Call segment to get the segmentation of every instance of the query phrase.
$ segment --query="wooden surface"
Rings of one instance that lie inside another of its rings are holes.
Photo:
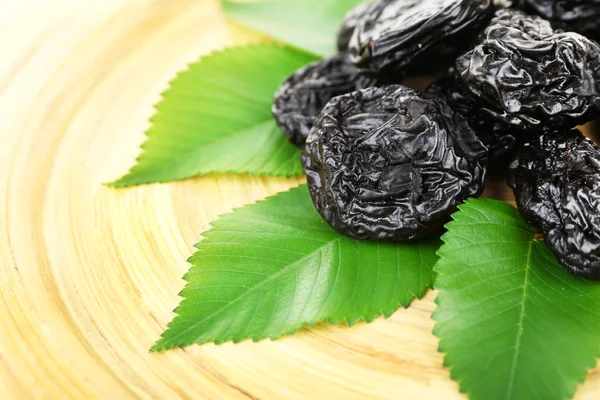
[[[434,292],[388,319],[349,328],[322,325],[276,342],[195,346],[162,354],[148,354],[148,350],[171,319],[193,244],[218,214],[297,184],[298,180],[252,178],[241,176],[209,176],[169,185],[155,185],[116,191],[100,184],[117,177],[131,166],[144,137],[152,107],[169,80],[189,62],[214,49],[258,38],[245,31],[226,25],[215,0],[116,1],[62,0],[0,1],[0,399],[12,399],[334,399],[462,399],[437,353],[437,340],[431,333]],[[595,370],[578,393],[578,399],[597,399],[600,395],[600,378]]]

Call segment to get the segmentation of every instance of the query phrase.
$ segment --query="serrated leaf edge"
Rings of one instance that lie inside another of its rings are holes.
[[[189,343],[174,345],[160,345],[163,336],[151,347],[150,352],[160,352],[170,350],[176,348],[181,348],[195,344],[201,345],[207,343],[213,343],[219,345],[229,342],[236,344],[241,342],[250,340],[255,343],[267,340],[275,341],[283,337],[290,336],[303,329],[310,328],[320,324],[325,323],[332,325],[346,324],[349,328],[360,323],[371,323],[381,317],[388,319],[400,308],[406,309],[411,305],[414,300],[422,299],[431,288],[428,284],[421,294],[417,294],[413,293],[410,301],[405,305],[401,303],[397,304],[395,311],[387,316],[381,309],[374,318],[368,320],[362,317],[355,321],[348,321],[348,318],[336,319],[326,318],[313,322],[306,322],[294,329],[285,332],[279,335],[272,335],[260,338],[246,337],[239,339],[234,339],[231,337],[221,340],[208,339],[204,341],[200,342],[193,341]],[[171,323],[168,323],[165,332],[170,328]]]
[[[442,366],[449,370],[451,379],[458,383],[459,393],[469,394],[463,387],[463,380],[456,376],[454,367],[447,363],[447,353],[441,345],[441,337],[437,328],[439,321],[435,318],[440,304],[440,291],[434,300],[436,308],[432,313],[430,317],[435,323],[432,333],[440,340],[438,347],[438,352],[444,355]],[[452,215],[451,220],[443,227],[447,230],[441,237],[442,244],[436,252],[438,260],[432,269],[436,277],[444,275],[437,267],[438,263],[442,260],[443,247],[448,243],[445,238],[449,233],[450,229],[456,221]],[[584,383],[589,375],[589,371],[597,366],[600,355],[600,349],[598,349],[594,360],[590,364],[586,366],[588,373],[584,375],[582,379],[574,379],[573,382],[578,386]],[[477,199],[471,198],[458,206],[458,212],[464,211],[465,207],[469,208],[474,201],[482,201],[503,203],[512,206],[508,203],[503,201],[493,199],[481,198]],[[532,239],[530,242],[530,253],[536,243],[541,243],[545,245],[543,240],[536,239],[532,230]],[[438,279],[435,279],[432,290],[440,290],[436,285]]]
[[[254,173],[249,170],[222,169],[217,169],[177,179],[159,179],[155,180],[146,178],[139,179],[134,182],[128,182],[132,174],[133,169],[139,165],[144,152],[143,151],[151,138],[149,134],[151,126],[144,131],[145,140],[140,146],[140,152],[137,156],[133,165],[126,174],[113,181],[101,183],[109,188],[125,188],[156,183],[161,184],[186,180],[191,178],[213,174],[228,174],[226,173],[254,176],[278,177],[293,178],[303,174],[258,173]],[[308,55],[318,57],[322,56],[297,47],[279,42],[262,41],[254,43],[241,45],[228,46],[201,56],[199,59],[186,65],[186,68],[179,71],[176,74],[169,82],[167,88],[160,92],[160,98],[152,108],[154,113],[146,120],[152,123],[152,120],[158,112],[158,106],[166,100],[166,95],[171,89],[173,84],[180,76],[189,72],[192,67],[200,63],[206,58],[216,56],[241,48],[245,50],[260,47],[267,47],[285,49],[287,48]]]
[[[273,335],[260,338],[247,337],[239,339],[234,339],[231,337],[221,340],[208,339],[204,341],[200,342],[193,341],[189,343],[174,345],[163,345],[161,343],[166,333],[170,328],[176,316],[179,315],[177,312],[179,305],[173,310],[175,317],[168,323],[159,340],[150,348],[150,352],[161,352],[180,347],[181,348],[195,344],[213,343],[217,345],[223,344],[229,342],[236,344],[247,340],[251,340],[255,343],[268,339],[272,341],[279,339],[283,337],[292,335],[302,329],[313,327],[321,323],[334,324],[346,324],[349,328],[359,323],[369,323],[383,316],[385,320],[390,317],[400,308],[408,308],[414,300],[422,298],[432,288],[433,284],[427,284],[421,293],[411,293],[411,299],[406,305],[398,303],[394,312],[387,315],[380,309],[372,319],[367,319],[362,317],[354,321],[350,321],[346,318],[339,319],[329,318],[324,318],[320,320],[311,322],[306,322],[294,329],[285,332],[279,335]],[[248,206],[253,206],[265,202],[278,196],[283,193],[289,192],[293,190],[301,190],[307,184],[300,184],[264,198],[232,209],[231,211],[221,214],[214,220],[209,223],[209,227],[201,236],[209,232],[219,224],[225,215],[230,215]],[[192,257],[197,253],[195,251],[186,261],[191,264]],[[186,283],[190,283],[186,278],[189,271],[184,274],[183,279]],[[199,250],[202,240],[193,246]],[[178,295],[183,298],[181,291]]]

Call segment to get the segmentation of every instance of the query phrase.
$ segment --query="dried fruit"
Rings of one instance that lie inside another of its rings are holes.
[[[339,232],[360,239],[403,241],[418,238],[439,230],[450,213],[466,198],[481,194],[484,184],[488,151],[461,115],[454,112],[441,97],[417,92],[399,84],[377,88],[370,88],[334,98],[322,111],[307,141],[302,160],[313,202],[326,221]]]
[[[340,54],[328,59],[312,63],[294,73],[284,81],[276,93],[272,111],[275,118],[280,127],[292,143],[299,147],[303,147],[310,130],[316,118],[327,103],[334,97],[360,89],[376,85],[378,80],[361,75],[355,66],[351,64],[345,54]]]
[[[470,125],[482,141],[490,150],[490,167],[497,167],[501,170],[507,166],[517,145],[517,138],[519,135],[512,131],[507,130],[505,126],[496,124],[489,120],[481,117],[478,111],[478,105],[466,93],[461,81],[457,79],[453,68],[444,75],[429,85],[425,90],[426,93],[436,94],[444,97],[451,108],[465,117],[468,121]]]
[[[424,59],[438,60],[440,56],[451,54],[455,56],[468,46],[472,37],[491,19],[494,9],[493,0],[379,0],[371,4],[360,19],[349,44],[351,60],[362,69],[375,73],[386,71],[404,72],[416,63],[425,63]]]
[[[532,17],[515,10],[502,10],[497,13],[490,26],[485,30],[483,42],[456,60],[457,73],[472,101],[478,104],[481,117],[493,123],[524,131],[541,131],[551,129],[568,129],[591,120],[600,115],[600,48],[592,41],[576,33],[554,33],[548,22],[538,17]]]
[[[577,32],[596,40],[600,39],[600,0],[517,0],[515,6],[531,14],[539,15],[551,22],[554,28]]]
[[[337,39],[337,45],[338,51],[343,52],[347,50],[349,45],[350,40],[359,21],[365,14],[368,8],[372,4],[369,2],[361,3],[347,13],[339,29]]]
[[[509,183],[514,190],[520,212],[529,223],[542,229],[546,242],[561,264],[571,273],[593,279],[600,279],[600,148],[576,130],[572,130],[537,136],[519,150],[510,168]]]

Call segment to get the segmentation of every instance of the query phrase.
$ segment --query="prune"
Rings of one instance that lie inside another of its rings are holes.
[[[331,58],[312,63],[289,76],[281,85],[275,95],[275,99],[272,108],[272,113],[280,127],[292,143],[299,147],[303,147],[309,132],[316,118],[324,106],[334,97],[360,89],[376,85],[376,79],[361,75],[354,65],[350,63],[346,54],[340,54]]]
[[[600,279],[600,148],[576,130],[535,136],[519,150],[510,168],[509,183],[514,190],[520,212],[527,221],[534,226],[541,227],[548,245],[561,264],[571,273],[593,279]]]
[[[371,3],[367,2],[365,3],[361,3],[347,13],[339,29],[337,39],[337,45],[338,51],[342,52],[347,51],[350,40],[359,21],[363,16],[366,12]]]
[[[418,92],[398,84],[377,88],[369,88],[334,98],[323,110],[308,138],[302,158],[311,196],[317,209],[328,223],[339,232],[360,239],[400,241],[418,238],[439,230],[450,213],[466,198],[481,194],[486,174],[487,150],[462,116],[454,112],[441,97]]]
[[[560,33],[553,32],[548,22],[538,17],[532,17],[516,10],[499,10],[484,34],[484,41],[456,60],[457,73],[471,99],[479,104],[482,118],[522,131],[531,132],[553,129],[568,129],[591,120],[600,115],[600,49],[594,42],[574,32]]]
[[[470,38],[481,28],[487,24],[493,15],[494,7],[492,0],[379,0],[370,5],[358,23],[349,44],[351,60],[362,69],[375,73],[392,71],[398,73],[404,72],[416,63],[424,64],[425,60],[438,62],[440,56],[451,54],[455,57],[468,46]]]
[[[515,0],[515,6],[531,14],[539,15],[551,22],[554,28],[577,32],[596,40],[600,39],[600,0]]]
[[[507,129],[502,125],[496,124],[492,121],[482,118],[478,112],[478,104],[468,97],[459,79],[457,79],[454,69],[450,69],[447,73],[430,84],[425,90],[425,92],[439,95],[444,97],[451,108],[462,115],[467,119],[469,124],[474,130],[482,141],[489,149],[490,167],[498,167],[497,169],[502,170],[506,168],[517,145],[517,135],[512,131]]]

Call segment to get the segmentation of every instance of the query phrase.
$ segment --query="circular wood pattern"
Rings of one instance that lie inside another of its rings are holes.
[[[114,190],[101,185],[127,171],[136,157],[156,101],[176,72],[202,55],[232,44],[259,40],[257,35],[227,24],[216,0],[58,0],[0,1],[0,222],[0,398],[5,399],[326,399],[465,399],[442,366],[443,356],[437,352],[437,340],[432,334],[433,292],[387,319],[352,327],[320,325],[275,342],[195,346],[154,355],[147,351],[172,318],[194,243],[217,215],[296,185],[303,180],[221,175],[207,176],[178,183]],[[597,399],[600,393],[600,379],[595,369],[579,391],[577,399]],[[499,185],[487,193],[497,197],[508,193]]]

